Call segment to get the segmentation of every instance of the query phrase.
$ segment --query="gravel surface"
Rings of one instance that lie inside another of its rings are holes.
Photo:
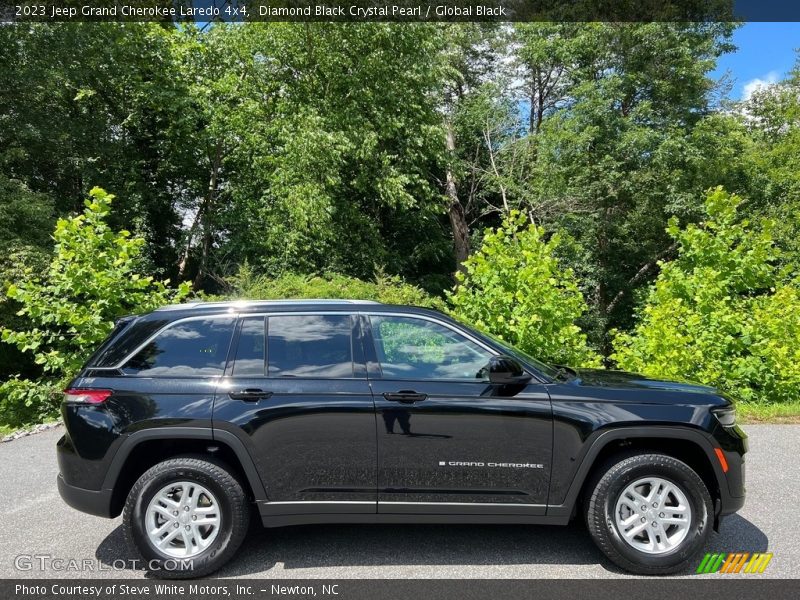
[[[601,556],[580,522],[567,527],[541,526],[311,526],[266,530],[255,526],[236,557],[217,574],[221,577],[309,578],[614,578],[627,576]],[[120,518],[109,520],[86,515],[69,508],[61,501],[56,488],[55,442],[64,432],[56,428],[0,445],[0,478],[3,501],[0,505],[0,577],[95,577],[140,578],[146,574],[133,562],[137,556],[124,546]],[[800,577],[800,522],[795,511],[800,495],[800,425],[747,425],[751,448],[747,458],[748,500],[742,512],[723,521],[720,534],[712,534],[707,551],[772,551],[775,556],[762,577]],[[85,559],[94,572],[76,570]],[[36,555],[50,558],[27,558]]]

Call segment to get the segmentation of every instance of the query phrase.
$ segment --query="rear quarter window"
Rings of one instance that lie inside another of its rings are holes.
[[[99,367],[104,368],[113,367],[121,362],[134,350],[155,333],[167,325],[169,321],[165,319],[145,319],[135,317],[131,319],[123,318],[117,322],[114,329],[86,363],[87,367]]]
[[[123,372],[128,375],[152,377],[200,377],[219,376],[223,374],[235,322],[233,318],[209,318],[177,322],[162,331],[128,360],[122,368]]]

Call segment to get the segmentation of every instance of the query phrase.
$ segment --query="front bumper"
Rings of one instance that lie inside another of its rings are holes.
[[[112,490],[90,490],[67,484],[60,473],[57,478],[57,483],[59,494],[66,503],[73,508],[86,513],[107,518],[111,518],[111,510]]]
[[[715,446],[719,447],[723,453],[728,466],[728,471],[719,478],[720,486],[721,505],[718,516],[722,517],[739,511],[744,506],[746,493],[745,482],[746,465],[745,456],[749,448],[747,436],[739,426],[726,428],[720,427],[714,433]]]

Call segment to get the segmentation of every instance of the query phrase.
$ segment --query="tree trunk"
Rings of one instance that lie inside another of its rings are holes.
[[[214,156],[207,190],[190,229],[178,269],[179,279],[183,279],[196,230],[201,225],[203,230],[203,237],[201,259],[193,285],[196,290],[202,282],[207,264],[207,260],[211,239],[211,233],[208,218],[217,193],[218,178],[222,156],[222,144],[219,140],[215,147]]]
[[[678,248],[678,242],[674,242],[665,250],[661,252],[651,261],[642,266],[628,282],[626,287],[630,288],[638,284],[657,266],[658,262],[673,252]],[[611,301],[605,308],[605,313],[610,315],[625,295],[625,289],[620,289]]]
[[[453,234],[456,272],[465,272],[464,263],[469,256],[469,227],[464,208],[459,198],[457,184],[452,169],[452,162],[455,152],[455,139],[450,121],[445,120],[446,147],[448,155],[448,163],[446,171],[446,195],[448,199],[448,214]]]

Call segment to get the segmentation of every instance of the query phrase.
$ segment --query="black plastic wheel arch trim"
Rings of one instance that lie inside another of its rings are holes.
[[[139,444],[146,441],[161,439],[192,439],[219,442],[228,446],[235,454],[239,461],[252,490],[256,501],[267,501],[267,495],[252,458],[242,441],[231,432],[207,427],[160,427],[155,429],[142,430],[129,434],[119,447],[113,458],[103,483],[103,489],[113,490],[131,451]]]
[[[571,514],[583,486],[600,452],[610,443],[617,440],[630,438],[643,439],[662,439],[666,438],[684,440],[698,445],[706,455],[715,475],[720,493],[723,508],[732,501],[726,477],[714,453],[714,447],[708,438],[699,431],[683,427],[669,426],[671,427],[624,427],[607,430],[596,433],[593,441],[584,444],[585,451],[577,459],[579,466],[567,491],[565,498],[561,504],[548,504],[547,516],[562,516]]]

